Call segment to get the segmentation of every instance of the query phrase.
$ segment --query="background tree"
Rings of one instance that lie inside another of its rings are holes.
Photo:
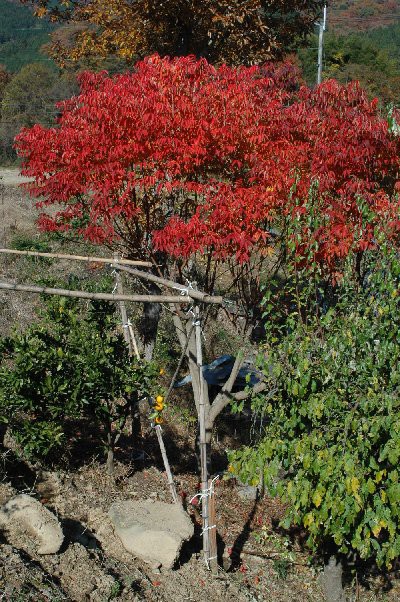
[[[0,64],[0,104],[1,102],[4,94],[4,90],[11,78],[11,74],[9,73],[4,65]]]
[[[324,48],[324,68],[323,75],[324,79],[334,78],[341,83],[346,83],[357,80],[371,98],[378,97],[382,103],[397,103],[400,93],[400,62],[393,57],[394,48],[382,49],[381,45],[372,37],[372,33],[368,35],[353,34],[345,36],[338,36],[328,32],[325,39]],[[311,85],[315,84],[316,76],[316,58],[317,38],[312,36],[309,47],[298,50],[298,54],[305,79]]]
[[[46,19],[40,21],[34,17],[31,7],[24,6],[17,1],[15,2],[8,0],[0,0],[0,12],[1,16],[0,29],[0,52],[1,62],[4,63],[8,71],[15,73],[19,71],[24,65],[38,62],[51,63],[54,69],[55,65],[51,60],[41,52],[41,47],[50,40],[49,33],[56,28]]]
[[[68,74],[58,77],[56,71],[47,64],[39,63],[25,65],[3,88],[0,110],[1,115],[0,128],[0,142],[3,157],[9,160],[15,160],[16,156],[13,150],[13,139],[22,127],[32,127],[36,122],[48,126],[53,123],[57,113],[56,102],[74,93],[77,89],[75,77]]]
[[[261,62],[281,54],[310,31],[323,3],[319,0],[242,0],[233,3],[227,0],[208,0],[204,1],[168,0],[162,3],[151,0],[141,0],[134,2],[126,0],[73,0],[54,2],[46,0],[33,0],[37,15],[55,21],[69,21],[85,24],[85,30],[76,33],[74,47],[56,42],[53,46],[53,56],[59,63],[89,55],[117,55],[130,61],[154,52],[172,56],[193,54],[199,57],[205,57],[213,63],[246,64]]]

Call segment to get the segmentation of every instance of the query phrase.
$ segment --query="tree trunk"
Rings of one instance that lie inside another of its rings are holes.
[[[131,426],[131,437],[133,446],[138,445],[142,438],[142,427],[141,416],[138,397],[136,390],[133,394],[132,392],[129,402],[130,406]]]
[[[144,356],[147,361],[151,361],[153,356],[161,313],[161,303],[144,303],[143,314],[139,329],[143,344]],[[150,294],[156,295],[161,293],[160,289],[156,284],[149,282],[146,285]]]
[[[321,578],[325,595],[326,602],[346,602],[346,599],[342,584],[342,574],[343,570],[341,561],[334,556],[331,556],[325,566]]]
[[[114,473],[114,455],[115,439],[111,431],[111,429],[107,434],[107,449],[106,470],[108,475],[113,475]]]

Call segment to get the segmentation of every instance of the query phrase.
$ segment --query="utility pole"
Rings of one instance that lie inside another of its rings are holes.
[[[322,80],[323,53],[323,43],[324,33],[326,29],[327,8],[325,4],[323,11],[323,21],[318,23],[319,27],[319,34],[318,57],[318,63],[317,80],[317,84],[320,84]]]

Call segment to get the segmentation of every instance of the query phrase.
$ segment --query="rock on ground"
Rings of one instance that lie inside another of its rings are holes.
[[[62,530],[58,520],[46,507],[33,497],[25,494],[21,494],[13,497],[4,505],[0,511],[0,529],[6,531],[8,540],[16,547],[20,547],[18,541],[22,529],[36,540],[38,554],[54,554],[58,552],[63,542],[64,538]]]
[[[183,543],[193,536],[194,528],[190,518],[179,505],[145,500],[143,501],[120,501],[113,504],[109,511],[114,530],[120,539],[125,549],[132,554],[153,565],[165,568],[172,568],[178,557]]]

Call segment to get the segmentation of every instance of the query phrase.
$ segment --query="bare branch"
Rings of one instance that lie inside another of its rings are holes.
[[[229,402],[231,398],[231,392],[239,372],[244,360],[244,354],[242,350],[240,350],[236,358],[229,377],[222,388],[221,392],[217,395],[212,404],[209,411],[208,416],[208,420],[212,426],[216,418],[224,408]]]
[[[221,391],[216,397],[210,409],[208,416],[208,428],[212,428],[216,418],[231,401],[241,401],[250,397],[251,395],[259,393],[266,389],[266,382],[258,382],[254,387],[233,393],[231,392],[238,373],[243,362],[243,357],[238,363],[239,355],[238,355],[230,376],[228,380]],[[235,366],[237,367],[235,376],[233,377]],[[228,391],[228,383],[231,385]]]

